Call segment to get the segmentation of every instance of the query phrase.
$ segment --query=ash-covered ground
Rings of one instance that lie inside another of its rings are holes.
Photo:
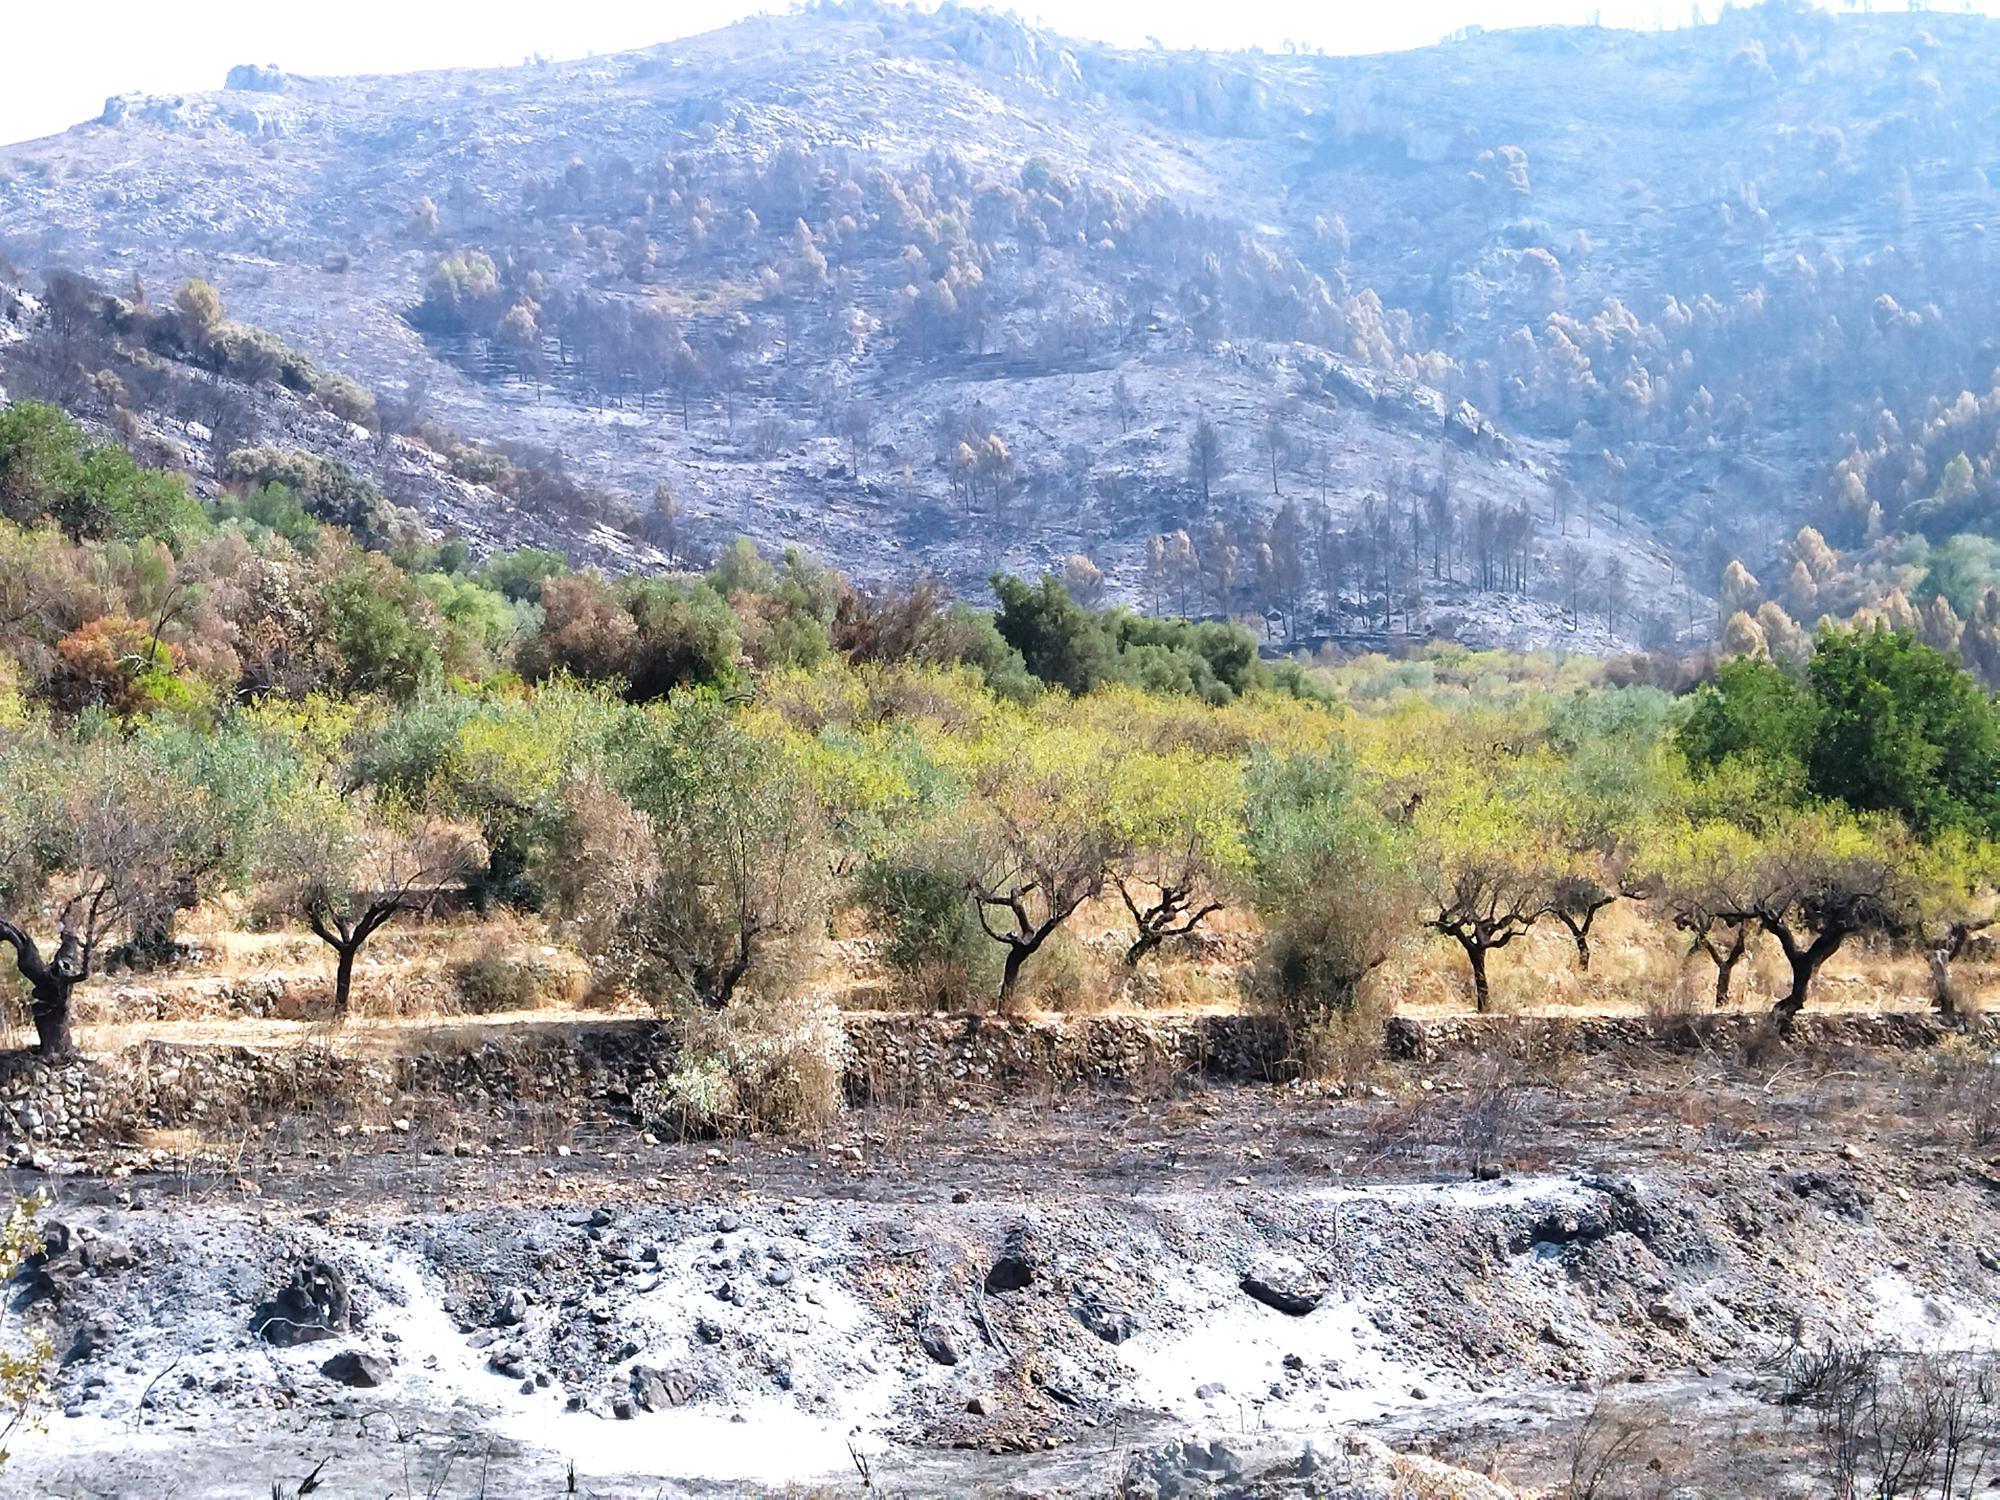
[[[1588,1078],[1511,1078],[1502,1112],[1491,1076],[1415,1076],[1353,1099],[1239,1086],[1144,1100],[1087,1095],[939,1113],[856,1115],[838,1140],[661,1146],[587,1121],[564,1147],[530,1144],[495,1120],[337,1139],[273,1134],[244,1144],[231,1166],[116,1153],[14,1182],[50,1190],[48,1255],[8,1290],[63,1354],[46,1423],[17,1444],[8,1493],[51,1496],[346,1494],[502,1496],[815,1493],[1391,1494],[1383,1441],[1528,1486],[1558,1483],[1580,1440],[1611,1420],[1642,1427],[1629,1494],[1823,1494],[1812,1424],[1779,1403],[1786,1345],[1830,1335],[1880,1349],[1990,1351],[2000,1342],[2000,1181],[1912,1059],[1857,1054],[1773,1064],[1608,1063]]]

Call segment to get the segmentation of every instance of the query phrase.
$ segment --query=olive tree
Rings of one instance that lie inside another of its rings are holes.
[[[1898,824],[1878,819],[1863,819],[1828,807],[1780,811],[1749,845],[1736,845],[1733,857],[1717,866],[1719,885],[1710,902],[1714,918],[1733,924],[1753,923],[1777,941],[1790,969],[1789,987],[1773,1006],[1774,1021],[1787,1034],[1808,1000],[1812,982],[1824,964],[1852,937],[1871,932],[1897,936],[1913,930],[1920,913],[1914,849]]]
[[[1242,827],[1242,773],[1239,761],[1180,748],[1165,752],[1141,750],[1121,753],[1107,768],[1112,856],[1108,865],[1109,878],[1133,923],[1134,935],[1124,954],[1123,965],[1132,969],[1170,940],[1185,938],[1221,909],[1247,863]]]
[[[1457,943],[1466,957],[1473,983],[1475,1009],[1483,1015],[1490,1007],[1489,956],[1523,936],[1552,909],[1552,877],[1559,864],[1535,802],[1541,789],[1516,769],[1510,782],[1458,770],[1440,777],[1415,810],[1413,823],[1420,852],[1416,862],[1423,924]]]
[[[1924,955],[1931,982],[1933,1008],[1946,1021],[1959,1021],[1966,1012],[1951,966],[1972,939],[2000,921],[1991,904],[1995,871],[2000,868],[2000,851],[1990,841],[1955,830],[1948,830],[1913,851],[1909,866],[1917,915],[1912,931]]]
[[[1012,998],[1025,965],[1084,902],[1100,894],[1122,846],[1110,822],[1105,773],[1108,757],[1099,739],[1078,730],[1028,730],[1024,739],[979,772],[971,811],[977,855],[967,884],[983,931],[1005,951],[998,997],[1003,1006]]]
[[[1741,915],[1741,882],[1737,874],[1754,859],[1755,840],[1748,832],[1728,822],[1713,818],[1674,823],[1657,831],[1645,865],[1661,894],[1661,899],[1676,928],[1689,935],[1689,952],[1704,954],[1715,968],[1713,999],[1717,1010],[1728,1005],[1734,974],[1758,929],[1755,919]]]
[[[1392,957],[1409,933],[1412,895],[1404,855],[1392,829],[1379,817],[1344,757],[1310,754],[1279,757],[1259,751],[1246,772],[1245,827],[1251,890],[1267,931],[1262,966],[1264,984],[1287,1011],[1317,1020],[1352,1009],[1363,981]]]
[[[361,950],[377,932],[398,918],[434,911],[443,899],[460,891],[485,862],[485,847],[475,828],[446,819],[430,809],[362,791],[344,798],[322,783],[302,787],[281,805],[263,843],[258,868],[268,905],[301,917],[316,936],[334,950],[336,961],[333,1013],[340,1020],[350,1013],[354,964]]]
[[[608,780],[583,775],[566,787],[544,879],[586,950],[606,971],[657,1000],[689,1001],[702,1010],[727,1008],[746,982],[772,970],[824,930],[828,902],[829,844],[808,776],[778,736],[750,724],[716,693],[686,689],[649,713],[630,741],[613,751],[614,775]]]
[[[223,862],[216,848],[228,835],[207,791],[148,744],[122,740],[106,732],[94,738],[52,738],[19,743],[0,755],[0,914],[0,940],[13,948],[15,966],[30,990],[30,1011],[41,1053],[58,1057],[72,1052],[71,1009],[73,993],[91,974],[105,940],[122,931],[151,931],[168,914],[195,904]],[[42,921],[56,936],[47,953],[30,930]]]

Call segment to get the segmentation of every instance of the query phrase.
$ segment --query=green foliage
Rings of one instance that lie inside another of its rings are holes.
[[[637,629],[628,673],[631,698],[641,702],[659,698],[683,686],[703,686],[733,691],[743,683],[739,661],[742,649],[738,618],[723,598],[706,586],[685,587],[665,580],[639,580],[627,586],[623,599]]]
[[[1821,637],[1808,671],[1819,714],[1808,762],[1810,788],[1819,796],[1837,798],[1856,810],[1893,812],[1921,835],[1954,828],[1990,835],[2000,831],[2000,724],[1991,701],[1951,658],[1910,636],[1880,630],[1832,631]]]
[[[1002,636],[992,615],[960,603],[953,603],[946,613],[944,634],[949,643],[947,656],[977,669],[988,686],[1000,698],[1020,705],[1031,701],[1041,691],[1041,681],[1028,670],[1021,653]]]
[[[1219,622],[1193,622],[1137,615],[1122,609],[1092,611],[1077,603],[1054,574],[1045,575],[1036,586],[1006,574],[995,574],[990,581],[1000,606],[993,620],[999,636],[1020,655],[1028,672],[1039,681],[1080,696],[1111,683],[1130,684],[1161,696],[1187,696],[1218,705],[1275,681],[1259,664],[1254,639],[1238,626]],[[1288,690],[1303,685],[1296,670],[1281,678]]]
[[[1925,571],[1912,596],[1919,603],[1942,596],[1961,620],[1971,616],[1978,602],[1988,589],[2000,584],[2000,539],[1974,534],[1956,534],[1937,546],[1923,549],[1920,538],[1916,541]]]
[[[566,559],[558,552],[530,547],[495,555],[480,569],[479,582],[517,603],[539,602],[543,580],[561,576],[569,571]]]
[[[1407,930],[1410,895],[1403,854],[1389,828],[1376,815],[1351,763],[1343,755],[1278,757],[1260,751],[1252,759],[1247,777],[1245,831],[1255,903],[1267,927],[1259,974],[1264,989],[1285,1012],[1309,1021],[1352,1009],[1366,976],[1386,961]]]
[[[114,444],[89,444],[80,428],[56,407],[27,401],[0,409],[0,515],[23,525],[53,519],[71,538],[119,540],[157,539],[178,550],[206,533],[207,519],[181,477],[139,466],[125,449]]]
[[[1721,663],[1712,681],[1698,690],[1686,720],[1676,736],[1677,746],[1691,765],[1709,770],[1734,757],[1755,760],[1780,781],[1803,784],[1805,764],[1818,728],[1818,707],[1808,689],[1774,664],[1744,658]]]
[[[956,1006],[989,991],[998,976],[1000,955],[979,927],[976,911],[968,894],[965,852],[944,848],[871,861],[862,870],[855,887],[856,900],[883,936],[882,959],[898,977],[903,987],[934,1006]]]
[[[212,504],[211,513],[218,523],[236,525],[252,535],[267,534],[279,536],[303,553],[310,554],[316,550],[322,524],[308,513],[295,492],[282,482],[267,481],[253,484],[241,492],[225,493]]]
[[[1991,702],[1954,660],[1909,635],[1878,629],[1823,633],[1802,684],[1768,663],[1745,660],[1726,662],[1699,695],[1676,741],[1692,767],[1708,772],[1735,758],[1755,763],[1767,781],[1801,795],[1839,801],[1856,810],[1893,813],[1921,835],[1955,827],[1988,835],[2000,828],[2000,725]]]
[[[396,699],[406,699],[440,678],[440,661],[436,640],[417,615],[423,599],[406,577],[396,574],[380,557],[366,556],[334,578],[326,587],[325,601],[332,639],[341,662],[341,682],[347,692],[379,692]]]
[[[17,1325],[0,1344],[0,1468],[4,1468],[9,1455],[7,1444],[24,1425],[34,1426],[35,1409],[47,1396],[48,1373],[55,1363],[55,1348],[44,1330],[22,1331]],[[0,1279],[9,1279],[45,1244],[35,1220],[47,1203],[45,1195],[12,1198],[0,1223]],[[6,1323],[18,1323],[18,1305],[15,1301],[0,1317]]]
[[[290,492],[309,516],[346,529],[364,546],[386,548],[412,529],[409,518],[387,503],[373,484],[337,460],[302,451],[267,445],[231,451],[222,468],[225,478],[250,486],[280,485]]]
[[[990,581],[1000,606],[995,618],[995,627],[1007,644],[1019,653],[1028,671],[1042,683],[1063,688],[1075,696],[1087,693],[1111,678],[1117,646],[1101,617],[1077,604],[1054,574],[1045,575],[1037,586],[1005,574],[995,574]]]
[[[793,980],[798,941],[818,933],[826,912],[826,849],[820,815],[803,772],[784,745],[754,735],[713,691],[687,689],[634,725],[624,756],[623,791],[650,834],[649,869],[632,882],[636,897],[630,920],[603,951],[624,953],[632,980],[646,994],[714,1009],[730,1005],[740,987],[782,990]]]

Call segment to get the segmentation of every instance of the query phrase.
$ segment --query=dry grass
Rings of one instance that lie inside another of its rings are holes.
[[[508,913],[407,922],[385,929],[364,950],[357,970],[353,1019],[342,1029],[327,1024],[333,964],[330,949],[304,930],[245,931],[242,912],[226,907],[197,914],[183,929],[195,956],[171,971],[99,977],[78,996],[83,1044],[101,1050],[167,1034],[183,1040],[281,1045],[307,1039],[356,1051],[401,1046],[409,1029],[473,1018],[481,1025],[572,1023],[584,1014],[649,1013],[641,998],[594,985],[589,969],[532,917]],[[1089,903],[1028,967],[1013,1011],[1022,1015],[1225,1015],[1246,1008],[1245,977],[1261,936],[1253,915],[1238,909],[1218,913],[1189,941],[1170,943],[1132,972],[1122,965],[1130,921],[1115,900]],[[1593,1015],[1695,1019],[1712,1013],[1713,966],[1686,951],[1685,938],[1643,903],[1621,902],[1603,913],[1592,936],[1593,967],[1580,972],[1568,933],[1548,922],[1489,958],[1497,1013],[1552,1019]],[[821,951],[804,987],[848,1010],[972,1013],[991,1009],[1000,955],[995,944],[993,973],[926,976],[921,984],[886,984],[873,939],[849,914]],[[1928,1011],[1931,979],[1920,956],[1856,941],[1823,969],[1811,1005],[1819,1011]],[[1378,1011],[1437,1018],[1471,1012],[1469,973],[1462,953],[1446,939],[1418,939],[1370,981],[1370,1002]],[[1759,936],[1737,969],[1729,1010],[1762,1014],[1782,991],[1789,977],[1774,940]],[[1953,967],[1969,1013],[2000,1003],[2000,960],[1978,950]],[[10,985],[0,992],[0,1047],[30,1042],[25,1007]],[[1331,1053],[1312,1067],[1339,1077],[1352,1073],[1345,1047],[1323,1037],[1309,1043]]]

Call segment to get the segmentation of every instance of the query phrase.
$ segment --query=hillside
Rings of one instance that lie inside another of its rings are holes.
[[[1991,21],[1931,15],[1841,17],[1775,4],[1673,34],[1551,29],[1478,35],[1378,58],[1125,52],[951,6],[931,15],[861,2],[764,19],[634,54],[518,69],[334,80],[242,67],[213,95],[111,99],[100,121],[0,154],[0,250],[33,274],[66,265],[117,291],[209,279],[230,310],[372,388],[395,425],[528,445],[626,499],[608,520],[691,562],[734,533],[805,545],[865,580],[932,572],[976,592],[991,569],[1061,568],[1136,603],[1199,612],[1258,612],[1298,638],[1440,632],[1487,644],[1694,645],[1715,632],[1717,580],[1732,557],[1773,586],[1721,590],[1727,610],[1771,602],[1801,625],[1922,589],[1926,564],[1899,540],[1984,529],[1999,413],[1987,297],[1987,161],[1999,70]],[[583,559],[641,569],[667,561],[528,503],[504,531],[541,522]],[[450,531],[494,529],[483,496],[450,503],[389,464],[384,493]],[[1810,522],[1844,562],[1795,586],[1796,530]],[[1201,415],[1217,430],[1205,465],[1189,451]],[[1952,599],[1963,624],[1985,572]]]

